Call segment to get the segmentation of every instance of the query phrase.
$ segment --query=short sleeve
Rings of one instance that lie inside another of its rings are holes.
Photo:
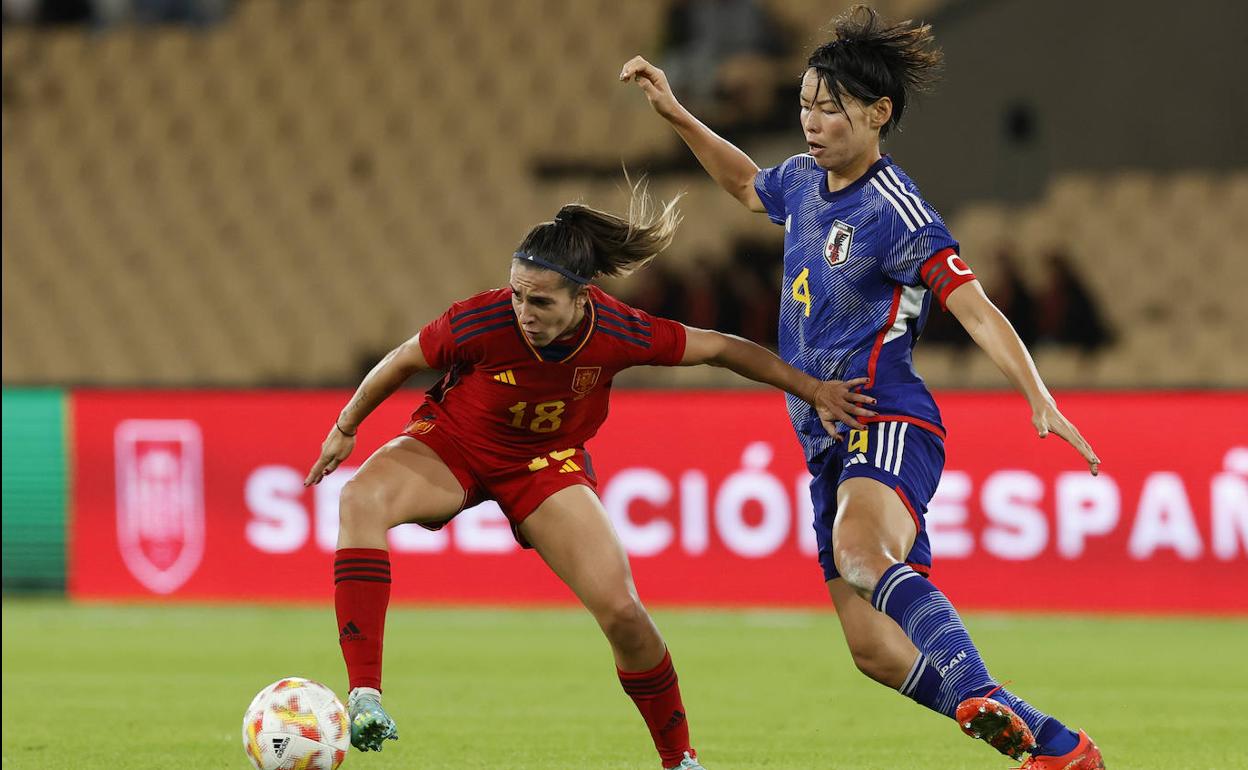
[[[808,155],[795,155],[775,167],[758,170],[754,180],[755,189],[772,223],[783,225],[789,214],[786,201],[786,192],[796,178],[796,172],[801,168],[800,164],[813,162]]]
[[[646,365],[665,366],[679,365],[684,356],[686,344],[686,331],[683,325],[665,318],[658,317],[615,300],[609,303],[595,303],[600,315],[597,322],[599,330],[618,342],[616,349],[620,358],[618,362],[621,368]]]
[[[664,366],[678,366],[684,357],[687,339],[686,330],[682,324],[665,318],[660,318],[638,311],[643,318],[651,323],[651,346],[649,360],[642,362],[649,365]]]
[[[432,321],[420,330],[418,339],[423,355],[431,368],[439,370],[447,370],[459,359],[459,348],[451,332],[450,318],[453,308]]]

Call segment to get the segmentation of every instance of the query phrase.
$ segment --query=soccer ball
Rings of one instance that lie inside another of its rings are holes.
[[[342,704],[328,687],[307,679],[291,677],[282,679],[268,686],[255,696],[245,714],[242,729],[242,740],[245,751],[255,770],[336,770],[345,758],[349,742],[347,715]]]

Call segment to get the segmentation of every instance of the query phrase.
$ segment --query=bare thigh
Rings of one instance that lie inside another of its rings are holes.
[[[636,599],[637,595],[626,553],[609,521],[605,510],[592,490],[583,486],[572,486],[559,491],[549,498],[520,525],[520,531],[561,580],[566,583],[592,613],[627,599]]]
[[[520,531],[554,572],[577,596],[595,618],[611,643],[618,665],[625,670],[647,670],[662,661],[666,647],[638,598],[627,556],[598,497],[590,488],[578,485],[566,488],[552,495],[520,525]]]
[[[838,571],[849,585],[863,597],[869,597],[883,572],[894,564],[903,563],[917,536],[914,520],[894,490],[873,478],[857,477],[845,480],[838,487],[838,511],[832,530],[833,554]]]
[[[412,437],[402,436],[391,441],[373,453],[356,474],[343,488],[340,500],[340,526],[338,547],[386,548],[386,530],[403,523],[435,523],[448,520],[460,510],[465,500],[465,490],[447,465],[430,447]]]

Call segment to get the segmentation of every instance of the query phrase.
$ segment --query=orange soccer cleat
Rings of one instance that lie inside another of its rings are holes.
[[[1033,734],[1024,721],[1009,707],[988,697],[976,697],[963,700],[956,709],[956,719],[963,732],[972,737],[986,741],[1000,752],[1017,760],[1021,760],[1024,754],[1034,748],[1036,744]],[[1048,769],[1049,765],[1037,765],[1036,770],[1042,767]]]
[[[1068,753],[1061,756],[1034,755],[1025,762],[1019,770],[1104,770],[1105,766],[1102,755],[1097,746],[1084,731],[1079,731],[1079,742],[1074,749]]]

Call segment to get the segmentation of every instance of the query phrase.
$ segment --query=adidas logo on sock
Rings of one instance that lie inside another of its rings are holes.
[[[272,738],[272,744],[274,753],[279,761],[283,756],[291,740],[288,735],[287,737],[279,737]]]
[[[682,723],[686,717],[684,713],[678,710],[676,710],[665,726],[662,729],[663,732],[669,731]]]
[[[344,625],[340,631],[340,642],[347,641],[361,641],[366,638],[353,621],[349,621]]]

